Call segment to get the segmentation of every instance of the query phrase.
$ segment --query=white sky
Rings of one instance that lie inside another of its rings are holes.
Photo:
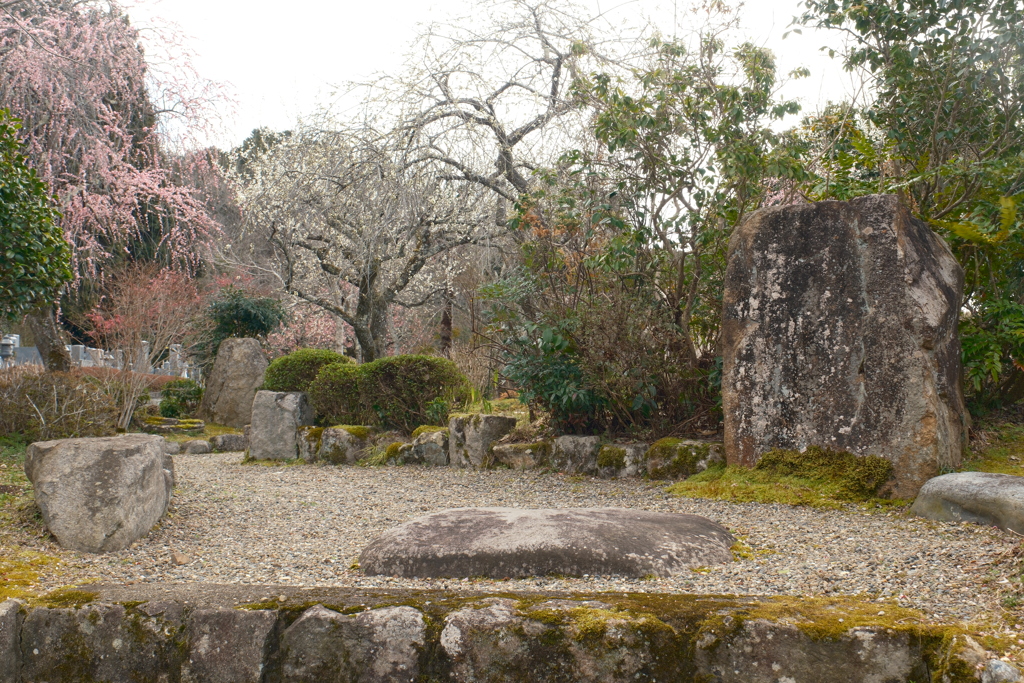
[[[193,64],[201,77],[226,84],[236,105],[236,112],[225,112],[222,131],[211,141],[225,149],[237,144],[258,126],[283,129],[293,126],[297,118],[312,113],[318,101],[326,101],[334,87],[345,82],[368,80],[375,73],[400,71],[405,53],[422,25],[460,15],[467,0],[273,0],[135,0],[128,10],[136,26],[144,27],[157,19],[177,24],[196,56]],[[808,31],[782,39],[793,17],[801,9],[798,0],[752,0],[740,10],[744,37],[775,51],[781,75],[801,65],[811,69],[812,77],[790,83],[782,94],[800,99],[806,111],[815,109],[829,99],[841,99],[852,87],[850,79],[838,63],[817,50],[826,43],[836,45],[837,36]],[[652,18],[665,35],[672,34],[673,0],[580,0],[580,4],[625,17],[641,14]],[[683,19],[691,0],[678,0],[678,16]]]

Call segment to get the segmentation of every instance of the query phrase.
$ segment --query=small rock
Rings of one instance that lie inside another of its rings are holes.
[[[1011,530],[1019,534],[1024,532],[1024,477],[1012,475],[974,472],[962,472],[938,476],[927,481],[921,489],[911,509],[911,514],[939,521],[969,522]]]
[[[474,414],[452,417],[449,422],[449,462],[454,466],[466,468],[485,468],[493,444],[515,428],[516,418],[495,415]]]
[[[215,436],[211,440],[211,445],[215,451],[224,452],[240,452],[245,451],[248,447],[248,438],[243,434],[224,434]]]
[[[177,565],[181,566],[189,564],[192,561],[190,557],[176,551],[172,551],[172,561]]]
[[[183,449],[185,454],[208,454],[212,451],[210,442],[200,439],[198,440],[192,440],[184,443]]]

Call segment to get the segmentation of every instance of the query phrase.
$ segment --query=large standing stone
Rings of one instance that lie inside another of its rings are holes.
[[[252,423],[248,434],[250,446],[249,454],[251,458],[259,460],[287,460],[299,457],[299,447],[298,432],[299,427],[313,425],[314,415],[304,392],[284,392],[258,391],[252,404]]]
[[[81,438],[33,443],[27,448],[25,472],[34,487],[36,503],[47,527],[64,547],[96,553],[120,550],[147,534],[166,512],[173,486],[173,464],[170,456],[164,454],[164,437],[144,434],[129,434],[115,437]]]
[[[489,455],[493,443],[513,430],[517,422],[515,418],[496,415],[473,414],[452,417],[449,422],[449,461],[451,465],[466,468],[481,468],[489,465]]]
[[[912,514],[934,520],[950,522],[968,522],[1008,529],[1019,534],[1024,534],[1024,477],[1011,475],[975,472],[965,472],[943,475],[929,480],[921,489],[911,509]]]
[[[360,555],[359,565],[366,574],[412,577],[465,577],[482,576],[498,578],[559,574],[569,576],[611,574],[639,578],[650,575],[673,576],[695,567],[721,564],[731,560],[731,547],[736,541],[724,527],[696,515],[650,512],[616,508],[560,509],[460,508],[425,515],[388,531],[373,541]]]
[[[218,349],[214,365],[207,379],[199,414],[201,418],[210,422],[237,428],[241,428],[250,423],[254,396],[263,383],[268,362],[258,340],[250,338],[230,338],[222,341]]]
[[[802,449],[812,445],[882,456],[894,463],[894,475],[885,492],[896,497],[912,497],[926,480],[960,463],[967,418],[961,388],[960,346],[957,329],[964,273],[941,238],[890,195],[874,195],[853,200],[771,208],[752,213],[730,239],[722,329],[724,363],[722,388],[727,462],[751,466],[772,448]]]

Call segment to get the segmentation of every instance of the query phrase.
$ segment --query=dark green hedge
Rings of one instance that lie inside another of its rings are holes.
[[[263,389],[273,391],[283,391],[287,392],[302,391],[309,391],[310,385],[324,366],[341,363],[355,363],[352,359],[330,350],[322,349],[298,349],[292,353],[278,358],[271,362],[265,373]]]
[[[324,424],[367,424],[410,432],[420,425],[444,425],[450,410],[467,402],[471,396],[470,383],[450,360],[432,356],[404,355],[384,358],[358,366],[330,365],[323,367],[309,390],[311,403]]]

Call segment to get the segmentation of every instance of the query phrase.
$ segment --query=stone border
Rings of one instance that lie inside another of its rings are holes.
[[[664,594],[480,594],[439,591],[375,591],[339,588],[150,584],[139,586],[95,586],[51,594],[31,605],[12,600],[0,604],[0,683],[35,681],[130,680],[271,682],[298,681],[714,681],[729,683],[908,680],[976,681],[980,669],[1016,670],[987,653],[956,627],[927,624],[919,613],[886,604],[848,599],[755,598]]]

